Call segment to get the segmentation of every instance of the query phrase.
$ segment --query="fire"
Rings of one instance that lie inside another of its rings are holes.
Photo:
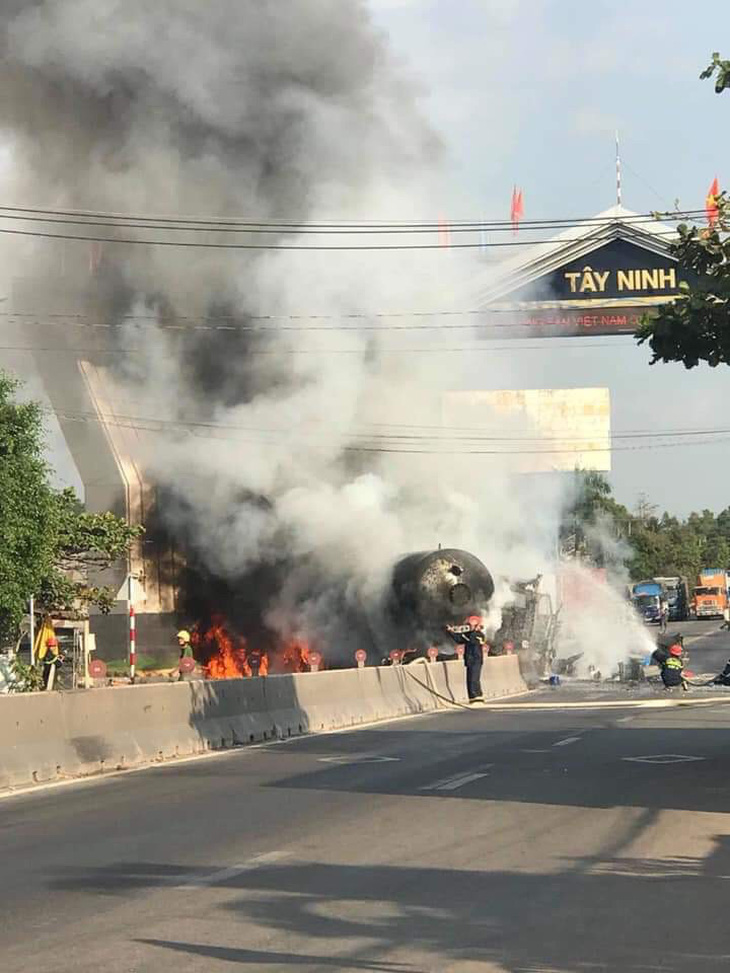
[[[308,643],[303,640],[292,640],[284,646],[282,657],[283,670],[286,672],[304,672],[309,671],[309,660],[310,648]]]
[[[268,654],[248,648],[246,639],[241,636],[234,636],[230,633],[225,621],[221,616],[214,616],[208,629],[203,632],[197,631],[193,634],[192,641],[196,656],[202,661],[206,677],[212,679],[225,679],[250,677],[254,675],[266,675],[268,671]]]
[[[310,645],[305,639],[292,639],[273,648],[271,653],[250,645],[245,637],[235,633],[222,615],[214,615],[206,629],[196,628],[191,636],[195,656],[202,665],[207,679],[226,679],[265,676],[271,672],[284,673],[306,672],[310,670]]]

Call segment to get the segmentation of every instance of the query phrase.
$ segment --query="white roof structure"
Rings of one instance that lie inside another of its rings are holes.
[[[486,269],[474,282],[470,293],[471,305],[477,308],[487,307],[567,264],[588,255],[615,240],[619,239],[660,256],[669,257],[669,245],[676,236],[675,228],[641,215],[621,205],[615,205],[591,218],[579,222],[547,241],[525,248],[509,259]]]

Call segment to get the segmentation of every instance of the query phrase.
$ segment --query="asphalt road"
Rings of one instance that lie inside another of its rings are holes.
[[[730,634],[722,629],[722,619],[708,619],[669,623],[668,632],[672,634],[678,632],[682,634],[689,657],[689,668],[696,673],[717,673],[721,671],[730,656]],[[655,637],[658,633],[658,626],[651,626],[650,630]]]
[[[571,709],[563,703],[595,692],[573,688],[530,697],[505,713],[485,709],[405,720],[354,732],[299,739],[0,801],[0,969],[4,971],[70,971],[104,973],[373,970],[391,973],[527,971],[625,971],[631,973],[722,970],[730,961],[726,898],[730,876],[729,689],[724,702],[677,708]],[[730,655],[730,636],[705,634],[694,645],[694,658]],[[628,698],[618,690],[601,693],[601,700]],[[534,701],[556,704],[554,709],[529,710]]]

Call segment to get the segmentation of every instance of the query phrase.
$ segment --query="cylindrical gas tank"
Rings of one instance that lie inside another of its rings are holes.
[[[471,614],[482,614],[494,592],[494,583],[490,572],[478,558],[469,552],[457,549],[440,549],[436,551],[409,554],[396,564],[393,574],[393,608],[402,620],[421,627],[435,627],[441,629],[444,625],[461,623]]]

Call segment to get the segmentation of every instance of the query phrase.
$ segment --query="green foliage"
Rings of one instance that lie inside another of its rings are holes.
[[[730,239],[730,204],[724,192],[717,198],[718,220],[711,229],[682,224],[678,229],[679,238],[671,247],[671,251],[678,261],[680,276],[690,271],[697,280],[696,284],[683,286],[684,292],[679,298],[644,317],[636,334],[639,345],[648,342],[653,354],[651,362],[682,362],[687,369],[695,367],[702,361],[713,367],[730,363]],[[721,59],[718,53],[714,53],[710,65],[699,75],[703,80],[715,76],[715,89],[718,94],[730,87],[730,61]]]
[[[21,693],[39,691],[43,689],[43,679],[41,665],[34,666],[23,662],[16,655],[11,664],[11,668],[15,681],[12,685],[11,691],[15,693]]]
[[[698,279],[696,284],[683,286],[683,293],[674,301],[661,306],[657,311],[644,317],[636,334],[639,345],[648,342],[653,352],[652,362],[682,362],[688,370],[703,361],[712,367],[730,363],[730,243],[730,202],[724,192],[717,199],[718,220],[712,230],[683,224],[678,227],[678,240],[671,245],[671,253],[677,258],[681,274],[690,271]]]
[[[178,654],[170,654],[163,656],[152,656],[141,653],[137,654],[136,668],[138,672],[172,669],[177,666],[179,659]],[[108,677],[129,677],[129,658],[124,658],[111,660],[106,663]]]
[[[36,403],[19,404],[13,400],[19,384],[0,372],[0,644],[11,640],[17,631],[29,595],[39,589],[44,578],[52,570],[56,531],[54,494],[48,483],[48,468],[42,457],[43,444],[41,410]]]
[[[712,56],[712,60],[710,64],[700,75],[700,79],[704,80],[711,78],[716,74],[715,83],[715,90],[719,95],[725,89],[730,87],[730,61],[721,59],[719,53],[715,52]]]
[[[560,531],[561,549],[578,557],[588,559],[599,567],[612,566],[611,562],[621,562],[623,553],[616,546],[627,533],[627,527],[630,517],[629,512],[612,497],[610,484],[602,474],[594,471],[575,470],[571,501],[564,510]]]
[[[55,491],[50,483],[50,470],[43,457],[42,411],[36,403],[17,403],[15,396],[19,385],[15,380],[0,372],[0,645],[14,640],[31,594],[35,596],[37,609],[42,612],[79,611],[93,604],[103,611],[110,609],[114,594],[110,588],[89,583],[88,570],[102,571],[128,552],[130,545],[141,532],[141,528],[132,528],[111,513],[86,514],[72,490]]]
[[[610,560],[617,557],[623,561],[632,581],[659,576],[685,576],[692,587],[700,570],[707,567],[730,568],[730,506],[717,515],[708,510],[691,513],[684,521],[665,513],[657,517],[655,507],[641,496],[633,513],[613,499],[608,481],[601,474],[578,471],[576,475],[576,487],[572,504],[565,510],[561,530],[562,548],[599,566],[611,566]]]

